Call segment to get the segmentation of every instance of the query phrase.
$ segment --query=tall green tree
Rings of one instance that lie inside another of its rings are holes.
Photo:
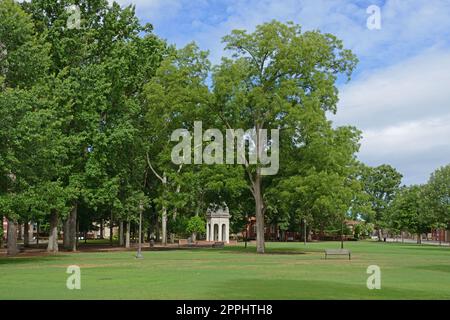
[[[211,64],[207,58],[208,53],[199,49],[195,44],[190,44],[179,50],[171,48],[158,70],[154,78],[145,85],[144,90],[145,99],[143,103],[146,109],[141,128],[141,133],[147,140],[144,150],[149,170],[149,177],[152,176],[156,182],[154,186],[160,190],[154,201],[160,212],[162,228],[162,244],[167,244],[167,228],[168,210],[172,210],[172,217],[175,218],[178,211],[183,204],[180,193],[183,182],[180,178],[186,167],[182,164],[174,164],[171,159],[171,155],[174,144],[171,140],[172,133],[179,129],[192,130],[196,117],[201,114],[209,103],[210,95],[206,81]]]
[[[313,133],[303,128],[304,135],[310,138],[303,139],[301,144],[293,144],[292,149],[282,155],[286,159],[284,168],[268,191],[269,211],[275,211],[272,215],[285,217],[283,221],[296,221],[293,231],[299,231],[302,224],[306,222],[309,230],[317,231],[319,234],[323,234],[326,228],[332,225],[340,225],[355,212],[361,210],[360,205],[357,201],[362,193],[362,184],[358,181],[357,176],[359,165],[356,159],[356,153],[359,149],[360,132],[354,128],[348,127],[332,128],[331,124],[322,119],[322,127],[315,127]]]
[[[448,226],[450,222],[450,164],[440,168],[433,172],[425,188],[425,196],[427,205],[432,211],[436,218],[436,222],[446,226]]]
[[[227,129],[254,129],[257,133],[261,129],[281,129],[292,138],[296,132],[305,109],[313,109],[318,115],[328,111],[335,112],[338,99],[338,93],[335,83],[339,74],[351,75],[357,59],[349,50],[344,49],[343,42],[330,34],[323,34],[317,31],[302,32],[301,27],[292,23],[285,24],[274,21],[257,26],[254,33],[248,33],[243,30],[235,30],[223,39],[227,49],[233,53],[232,58],[223,58],[221,64],[213,70],[213,88],[215,99],[212,111],[218,115]],[[265,189],[264,180],[269,180],[262,175],[263,165],[259,163],[255,165],[244,165],[248,178],[248,185],[254,198],[257,233],[257,253],[264,253],[264,230],[266,207],[264,199]],[[259,134],[256,134],[256,149],[261,148]],[[281,144],[281,148],[287,147]]]
[[[62,159],[62,164],[66,171],[55,174],[51,181],[58,180],[66,190],[67,200],[72,208],[67,212],[55,212],[65,220],[65,247],[70,250],[76,250],[77,207],[80,202],[85,201],[91,204],[94,208],[106,203],[110,212],[120,210],[123,203],[132,194],[142,192],[144,176],[143,157],[139,160],[135,156],[127,157],[126,154],[140,147],[134,140],[138,135],[135,122],[139,120],[140,115],[137,97],[142,90],[142,85],[149,80],[158,65],[161,42],[151,34],[152,25],[141,25],[135,14],[134,6],[121,7],[116,3],[109,4],[106,0],[48,2],[43,0],[36,0],[22,5],[31,15],[37,30],[51,46],[49,54],[51,61],[50,71],[63,85],[61,89],[52,91],[58,106],[51,111],[56,112],[63,136],[66,158]],[[78,27],[72,28],[68,23],[73,13],[68,9],[75,4],[80,11]],[[97,191],[97,186],[104,192],[101,196]]]
[[[21,213],[29,211],[25,204],[25,199],[22,195],[27,189],[31,171],[22,162],[31,151],[29,143],[30,139],[29,132],[34,130],[22,126],[32,118],[37,119],[40,115],[29,113],[36,110],[39,103],[32,86],[42,84],[50,63],[48,58],[49,46],[45,43],[44,38],[36,34],[31,17],[23,11],[16,2],[10,0],[0,1],[0,138],[0,194],[1,210],[8,220],[8,253],[13,255],[17,253],[16,238],[16,225]]]
[[[390,204],[394,199],[401,183],[402,176],[396,169],[389,165],[381,165],[377,167],[373,167],[363,166],[361,174],[361,180],[363,184],[365,192],[367,193],[372,208],[371,212],[362,213],[362,217],[369,223],[373,223],[378,233],[378,240],[381,241],[382,237],[382,229],[384,225],[385,216]]]
[[[426,205],[426,201],[424,195],[424,186],[412,185],[414,186],[404,187],[398,192],[386,214],[389,219],[390,223],[400,230],[404,230],[417,235],[417,243],[421,244],[421,235],[426,232],[429,232],[433,225],[434,221],[432,210]]]

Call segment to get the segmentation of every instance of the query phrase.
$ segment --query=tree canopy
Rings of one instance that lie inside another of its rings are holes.
[[[203,223],[207,210],[213,206],[226,204],[232,213],[231,230],[236,234],[245,230],[251,216],[256,218],[257,253],[264,253],[266,224],[275,224],[283,231],[298,231],[306,222],[309,232],[321,233],[351,217],[373,223],[380,234],[382,228],[396,228],[418,233],[449,222],[449,166],[438,169],[425,186],[400,187],[402,175],[390,165],[367,166],[357,160],[362,132],[353,126],[336,127],[328,118],[329,113],[337,113],[338,94],[337,81],[341,78],[350,78],[357,64],[357,58],[336,36],[318,31],[303,31],[299,24],[271,21],[257,26],[255,31],[234,30],[222,40],[230,54],[213,67],[207,53],[192,42],[180,49],[168,44],[154,33],[152,24],[142,24],[136,16],[134,6],[124,6],[104,0],[53,1],[41,0],[19,3],[12,0],[0,0],[0,215],[8,219],[8,233],[16,233],[17,225],[42,222],[49,236],[48,251],[58,252],[58,237],[62,228],[65,250],[76,250],[79,233],[108,226],[119,226],[123,245],[129,246],[129,238],[142,209],[148,234],[157,234],[163,245],[176,234],[202,236],[205,231]],[[223,162],[225,148],[212,148],[221,143],[220,137],[200,131],[200,139],[192,138],[188,158],[195,159],[190,163],[176,163],[172,160],[175,144],[173,132],[193,133],[200,122],[204,130],[216,128],[221,132],[241,129],[247,132],[245,150],[249,153],[241,160],[236,149]],[[211,163],[196,158],[198,149],[213,155]],[[256,162],[250,161],[250,150],[256,150]],[[11,254],[17,253],[15,242],[9,244]],[[264,138],[260,130],[268,130],[270,137]],[[262,161],[264,152],[273,162]],[[73,17],[73,5],[80,15]]]

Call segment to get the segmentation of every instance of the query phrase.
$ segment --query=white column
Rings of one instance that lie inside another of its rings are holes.
[[[229,223],[228,221],[225,225],[225,237],[226,243],[229,243]]]
[[[209,222],[207,222],[206,231],[206,240],[209,241],[210,241],[210,226]]]
[[[218,225],[218,241],[221,242],[222,240],[222,224],[219,220]]]

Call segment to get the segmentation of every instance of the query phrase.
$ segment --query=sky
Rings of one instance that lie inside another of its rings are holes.
[[[450,0],[347,0],[145,0],[117,0],[121,5],[134,4],[140,21],[152,23],[156,34],[179,47],[194,41],[203,49],[210,51],[210,60],[216,64],[224,54],[221,38],[234,29],[254,30],[256,25],[275,19],[285,22],[292,21],[302,26],[303,30],[316,30],[333,33],[344,41],[344,45],[358,56],[360,61],[350,82],[339,82],[340,100],[337,114],[330,117],[336,125],[353,125],[363,131],[363,138],[358,159],[371,166],[391,164],[404,175],[403,183],[408,185],[426,183],[431,173],[439,167],[450,163]],[[366,9],[373,4],[380,8],[381,29],[369,30],[367,20],[370,16]]]

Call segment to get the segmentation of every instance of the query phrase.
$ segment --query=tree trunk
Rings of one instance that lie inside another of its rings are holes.
[[[104,239],[104,229],[103,218],[100,223],[100,239]]]
[[[72,208],[64,224],[64,239],[63,237],[64,248],[69,251],[76,251],[77,247],[77,204],[75,203]]]
[[[72,251],[76,251],[77,249],[77,203],[75,203],[72,208],[69,218],[69,225],[70,229],[69,233],[70,235],[69,250]]]
[[[377,231],[378,241],[381,242],[382,240],[382,232],[381,228],[378,228]]]
[[[69,218],[68,216],[67,218],[63,224],[63,248],[67,250],[70,250],[70,228],[69,223],[70,225]]]
[[[24,247],[29,247],[30,241],[30,226],[28,222],[25,222],[24,225]]]
[[[167,245],[167,210],[164,206],[163,208],[162,221],[162,245],[165,246]]]
[[[3,231],[2,235],[1,233],[0,236],[0,249],[3,248],[3,239],[5,232],[6,231],[2,229]],[[4,219],[3,215],[0,215],[0,224],[1,222],[0,228],[4,228],[3,227],[3,223]]]
[[[257,239],[256,238],[257,248],[257,253],[263,254],[265,251],[264,226],[264,213],[263,211],[264,209],[261,186],[262,188],[262,181],[259,167],[257,170],[254,185],[255,211]]]
[[[421,244],[422,243],[421,234],[419,234],[421,233],[417,234],[417,244]]]
[[[40,238],[39,240],[40,227],[40,223],[38,220],[37,225],[36,240],[36,244],[38,248],[39,246],[39,242]]]
[[[155,232],[156,241],[159,242],[160,236],[160,227],[158,214],[156,217]]]
[[[11,219],[8,219],[7,232],[7,255],[9,256],[13,256],[18,255],[19,251],[17,244],[17,222]]]
[[[245,239],[244,237],[245,244],[245,248],[247,248],[248,236],[248,225],[246,225],[245,234]],[[210,238],[209,240],[211,240]]]
[[[56,210],[52,208],[50,216],[50,230],[48,244],[47,250],[48,252],[57,253],[58,251],[58,214]]]
[[[109,238],[110,242],[110,246],[113,246],[113,215],[111,211],[110,218],[110,240]]]
[[[17,228],[18,231],[17,240],[23,240],[22,224],[18,223]]]
[[[124,224],[122,220],[119,223],[119,246],[124,246]]]
[[[125,246],[126,248],[130,248],[130,228],[131,226],[130,221],[127,221],[125,237]]]
[[[79,228],[79,222],[77,218],[76,222],[75,239],[75,247],[73,251],[77,251],[76,250],[79,244],[79,233],[80,235]]]

